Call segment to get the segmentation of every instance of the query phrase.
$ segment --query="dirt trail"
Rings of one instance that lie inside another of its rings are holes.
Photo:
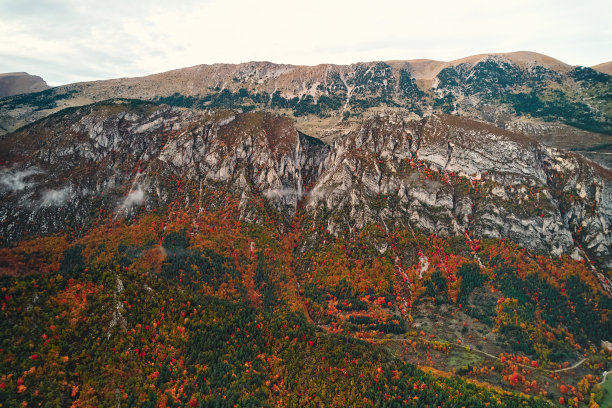
[[[552,373],[557,373],[571,370],[576,368],[583,364],[586,360],[586,357],[571,366],[560,369],[554,370],[550,370],[543,368],[537,367],[537,368],[519,363],[515,363],[516,365],[531,369],[537,369],[545,372]],[[456,344],[442,340],[437,340],[440,341],[449,343],[452,347],[460,347],[467,350],[468,346],[471,352],[475,352],[497,360],[501,360],[499,357],[483,351],[475,349],[474,347],[468,345]],[[382,342],[383,341],[398,341],[403,342],[409,339],[391,338],[389,339],[370,339],[370,340]],[[605,379],[605,375],[608,372],[604,372],[604,381]]]
[[[612,371],[604,371],[602,375],[602,379],[600,383],[597,385],[603,385],[605,383],[607,375],[611,373],[612,373]]]

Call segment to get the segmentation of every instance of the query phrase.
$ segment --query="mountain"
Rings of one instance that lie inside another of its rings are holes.
[[[606,74],[608,75],[612,75],[612,62],[606,62],[594,66],[592,67],[593,69]]]
[[[281,232],[292,220],[300,201],[317,216],[319,209],[326,208],[322,221],[333,234],[351,225],[359,230],[376,221],[389,226],[414,226],[435,235],[460,235],[469,230],[482,237],[510,239],[528,248],[556,256],[569,252],[581,259],[581,250],[573,244],[579,242],[602,267],[612,268],[612,254],[608,244],[612,239],[606,225],[612,223],[612,204],[609,199],[611,172],[566,153],[543,146],[535,140],[482,123],[442,114],[416,121],[396,114],[374,116],[330,146],[299,132],[291,119],[264,112],[236,113],[225,111],[207,113],[120,100],[66,110],[20,130],[1,142],[3,164],[8,167],[1,180],[6,197],[0,205],[2,236],[8,241],[23,238],[24,234],[58,232],[66,227],[65,219],[82,226],[90,224],[97,218],[96,207],[112,208],[128,192],[126,202],[114,210],[127,211],[135,204],[144,204],[146,208],[163,207],[180,198],[192,205],[194,197],[179,197],[173,188],[174,180],[239,197],[240,218],[252,222],[263,221],[266,214],[279,224]],[[264,201],[264,212],[257,210],[256,201]],[[129,201],[132,194],[140,200]]]
[[[37,92],[50,88],[41,77],[30,75],[24,72],[17,72],[15,73],[4,73],[0,74],[0,98],[16,95]]]
[[[612,360],[605,346],[612,336],[612,195],[612,173],[577,152],[550,146],[550,142],[587,148],[606,136],[609,77],[529,52],[477,56],[448,63],[425,60],[332,66],[300,67],[259,63],[194,67],[148,77],[77,84],[0,100],[3,115],[25,125],[0,137],[0,402],[5,405],[252,406],[531,406],[607,404],[611,396],[600,383]],[[538,116],[516,107],[516,95],[533,95],[547,108]],[[563,116],[579,105],[592,117]],[[571,107],[561,111],[559,91]]]
[[[610,119],[610,76],[587,67],[573,67],[547,56],[529,52],[478,55],[449,62],[418,60],[358,63],[349,65],[296,66],[266,62],[252,62],[234,65],[226,64],[201,65],[138,78],[126,78],[66,85],[29,96],[8,98],[0,101],[0,127],[10,131],[66,107],[82,105],[112,98],[134,98],[165,103],[175,106],[204,109],[212,108],[257,109],[273,109],[296,118],[299,130],[329,142],[346,130],[355,128],[362,119],[381,109],[408,111],[418,116],[437,112],[455,114],[489,122],[499,127],[522,131],[541,137],[551,146],[586,151],[586,156],[609,168]]]

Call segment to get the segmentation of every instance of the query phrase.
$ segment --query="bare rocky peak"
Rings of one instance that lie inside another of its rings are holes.
[[[0,74],[0,98],[9,96],[22,94],[42,91],[48,89],[49,87],[45,81],[41,77],[28,74],[24,72],[15,72],[13,73],[4,73]]]

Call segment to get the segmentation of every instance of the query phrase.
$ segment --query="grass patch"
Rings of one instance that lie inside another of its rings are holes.
[[[603,394],[602,400],[600,404],[600,407],[607,407],[612,406],[612,374],[608,374],[606,377],[606,381],[601,385],[601,387]]]
[[[481,362],[483,358],[480,354],[472,351],[470,352],[463,350],[464,349],[459,350],[455,348],[452,353],[448,361],[448,365],[454,368],[459,369],[463,366],[475,365]]]

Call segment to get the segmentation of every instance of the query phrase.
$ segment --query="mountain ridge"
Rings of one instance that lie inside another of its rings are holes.
[[[608,97],[612,82],[609,76],[587,67],[571,67],[557,60],[537,53],[517,52],[496,54],[483,54],[448,62],[422,60],[357,63],[349,65],[326,64],[314,66],[297,66],[264,62],[229,64],[199,65],[147,76],[70,84],[30,95],[0,99],[0,132],[5,133],[66,107],[77,106],[113,98],[134,98],[183,107],[206,109],[272,110],[296,118],[300,131],[328,142],[357,126],[362,119],[380,110],[393,110],[410,113],[417,117],[433,113],[449,113],[488,122],[502,128],[518,129],[540,136],[553,146],[579,150],[604,166],[610,166],[607,150],[587,151],[592,147],[606,144],[612,130],[610,117],[612,110]],[[563,126],[562,132],[550,131]]]
[[[57,86],[62,87],[70,85],[102,82],[119,80],[140,79],[177,72],[185,70],[191,70],[200,67],[239,67],[255,65],[266,66],[275,66],[283,68],[307,68],[330,67],[343,67],[361,64],[374,64],[381,62],[396,64],[442,64],[443,68],[466,62],[475,63],[489,56],[500,56],[509,58],[511,61],[518,62],[525,64],[530,63],[539,63],[546,66],[568,68],[573,66],[568,64],[547,55],[530,51],[513,51],[509,52],[497,52],[476,54],[452,60],[446,61],[423,58],[419,58],[400,60],[396,59],[392,60],[381,60],[359,61],[353,62],[349,64],[331,63],[305,64],[295,64],[276,62],[265,60],[255,60],[236,63],[221,63],[198,64],[191,66],[171,69],[166,71],[137,76],[122,77],[89,81],[81,81]]]
[[[432,80],[443,69],[465,63],[475,64],[489,57],[499,56],[524,65],[535,64],[559,70],[567,70],[572,66],[543,54],[527,51],[518,51],[516,52],[477,54],[449,61],[442,61],[427,59],[421,59],[366,61],[355,62],[350,64],[324,63],[312,65],[298,65],[283,63],[277,63],[269,61],[251,61],[239,63],[224,63],[198,64],[193,66],[174,69],[168,71],[135,77],[125,77],[113,79],[79,82],[72,84],[61,85],[60,87],[67,87],[73,85],[83,85],[108,82],[153,79],[168,79],[178,74],[187,74],[195,71],[203,77],[214,78],[220,75],[206,75],[210,72],[240,72],[245,69],[253,68],[257,71],[261,70],[263,75],[270,69],[277,76],[294,71],[301,73],[305,71],[310,71],[320,74],[322,70],[332,68],[347,68],[358,65],[372,66],[382,62],[392,64],[399,67],[404,66],[412,69],[414,65],[434,65],[427,76],[421,73],[422,69],[415,69],[414,73],[420,73],[414,78]]]

